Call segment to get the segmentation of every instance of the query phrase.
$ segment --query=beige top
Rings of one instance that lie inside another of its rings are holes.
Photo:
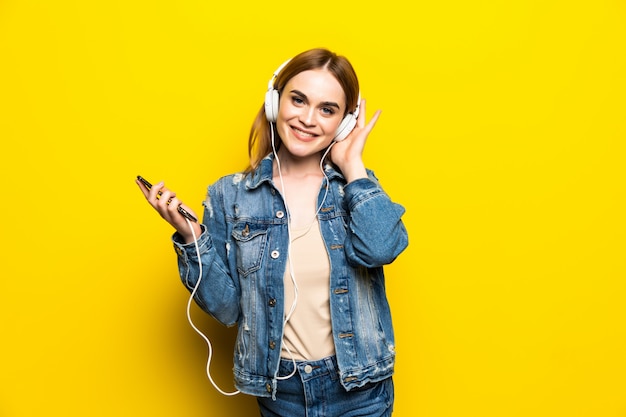
[[[317,219],[316,218],[312,225],[302,229],[292,229],[292,243],[290,253],[291,264],[288,262],[284,277],[285,293],[285,316],[287,316],[292,308],[294,297],[294,278],[297,286],[297,300],[295,309],[285,326],[282,353],[282,357],[290,359],[303,360],[317,360],[333,355],[335,350],[332,334],[330,314],[330,264]]]

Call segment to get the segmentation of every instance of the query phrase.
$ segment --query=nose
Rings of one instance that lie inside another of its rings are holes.
[[[313,126],[315,123],[315,108],[311,106],[305,106],[307,107],[303,108],[301,113],[299,119],[302,124],[306,126]]]

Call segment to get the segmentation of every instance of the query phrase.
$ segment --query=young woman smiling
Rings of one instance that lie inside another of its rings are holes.
[[[176,229],[173,238],[181,278],[199,306],[226,326],[239,326],[234,356],[234,379],[237,390],[257,397],[261,416],[391,416],[394,398],[392,377],[395,363],[395,344],[391,316],[386,294],[383,266],[392,262],[408,245],[408,236],[401,219],[405,208],[391,201],[372,172],[365,168],[362,157],[365,144],[381,113],[377,110],[368,122],[356,75],[348,60],[324,48],[305,51],[279,67],[270,81],[265,101],[253,123],[249,140],[250,166],[242,172],[223,177],[208,187],[202,223],[188,222],[177,209],[182,203],[162,182],[149,189],[137,181],[149,203]]]

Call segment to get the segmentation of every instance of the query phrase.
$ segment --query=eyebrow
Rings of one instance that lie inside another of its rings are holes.
[[[320,103],[324,106],[330,107],[334,107],[338,109],[339,110],[341,109],[338,103],[334,102],[327,101]],[[289,92],[296,94],[303,98],[308,99],[308,97],[302,92],[296,89],[294,89]]]

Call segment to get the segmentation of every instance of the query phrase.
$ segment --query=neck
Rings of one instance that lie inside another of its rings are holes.
[[[284,151],[284,148],[278,151],[278,157],[282,174],[291,176],[300,175],[304,176],[312,174],[317,174],[321,173],[320,168],[320,164],[322,153],[319,153],[305,157],[296,157],[288,152]],[[275,168],[278,161],[274,161]]]

